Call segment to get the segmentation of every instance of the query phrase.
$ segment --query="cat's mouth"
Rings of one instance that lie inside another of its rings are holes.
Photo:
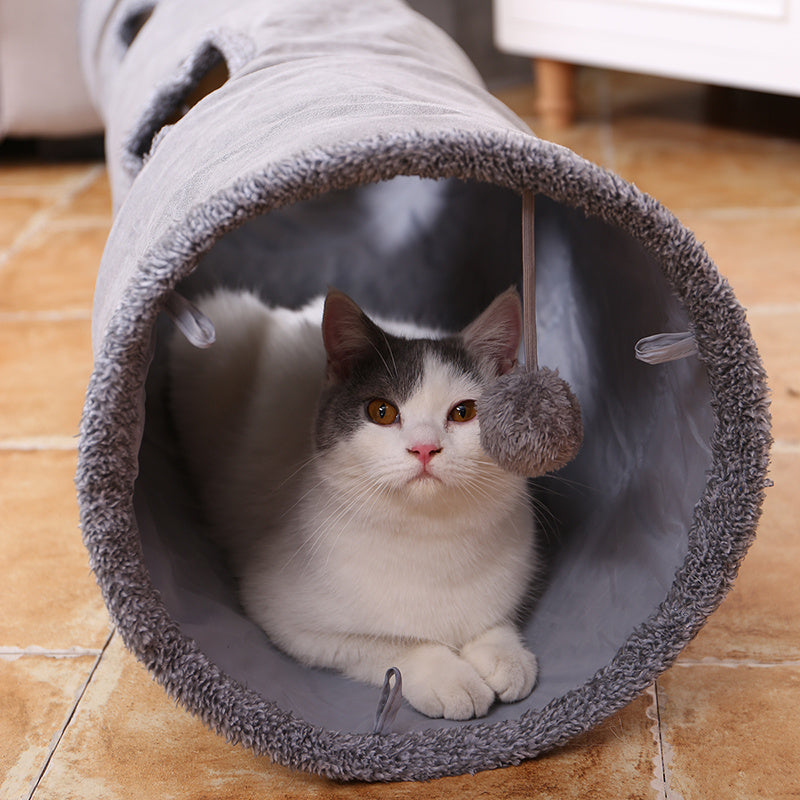
[[[409,479],[409,483],[414,484],[439,484],[443,483],[442,479],[438,476],[431,472],[429,468],[423,466],[416,474]]]

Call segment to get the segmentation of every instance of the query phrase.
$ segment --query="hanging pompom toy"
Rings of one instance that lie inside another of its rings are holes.
[[[535,316],[535,280],[533,240],[534,206],[533,194],[527,191],[523,196],[523,276],[525,364],[500,377],[480,400],[481,444],[488,455],[506,470],[530,477],[536,477],[563,467],[576,456],[581,446],[583,431],[580,406],[569,385],[554,370],[538,367]]]

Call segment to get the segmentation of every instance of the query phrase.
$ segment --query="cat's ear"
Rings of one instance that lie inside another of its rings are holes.
[[[327,371],[329,379],[344,380],[348,378],[355,362],[375,349],[375,336],[380,334],[379,330],[352,299],[339,290],[331,289],[326,296],[322,324],[322,336],[327,355]]]
[[[468,350],[482,362],[494,369],[497,376],[507,373],[515,366],[522,335],[523,322],[521,301],[518,293],[513,286],[497,297],[486,310],[461,332],[462,339]]]

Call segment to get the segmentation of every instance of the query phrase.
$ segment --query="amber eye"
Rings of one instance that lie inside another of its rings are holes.
[[[380,425],[390,425],[396,421],[399,415],[399,411],[394,405],[383,399],[378,398],[369,402],[366,408],[367,414],[372,421]]]
[[[462,401],[452,408],[449,414],[449,419],[456,422],[465,422],[474,418],[477,414],[476,405],[474,400],[466,400]]]

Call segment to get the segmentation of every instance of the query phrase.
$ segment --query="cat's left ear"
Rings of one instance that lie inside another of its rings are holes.
[[[322,324],[322,336],[327,355],[327,370],[329,379],[344,380],[349,377],[353,364],[373,351],[375,347],[374,341],[376,336],[380,336],[380,331],[351,298],[339,290],[331,289],[326,296]]]
[[[486,363],[494,370],[497,377],[510,371],[516,365],[523,327],[522,304],[518,293],[515,288],[511,287],[495,299],[486,310],[461,332],[462,339],[468,350],[482,362]]]

